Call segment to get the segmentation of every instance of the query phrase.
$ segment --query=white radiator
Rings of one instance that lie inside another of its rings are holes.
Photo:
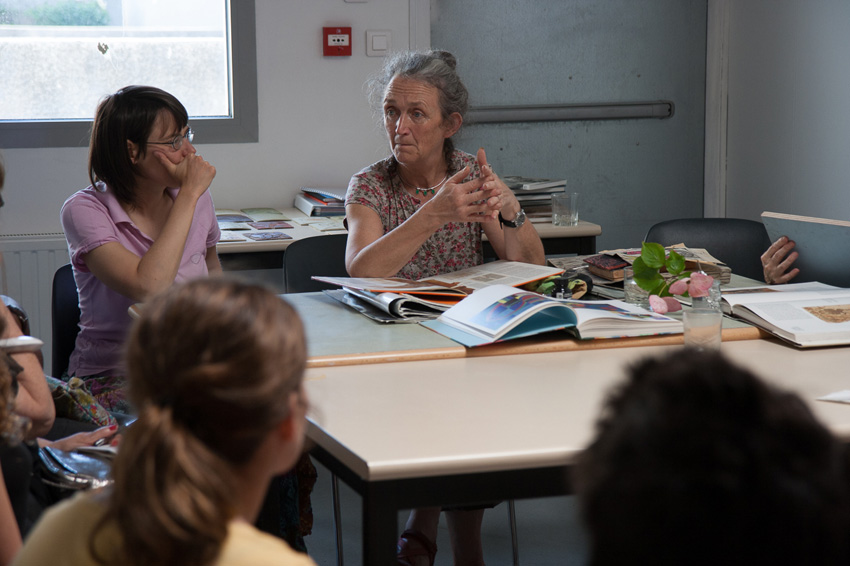
[[[0,251],[3,255],[1,264],[2,270],[0,277],[0,292],[17,300],[29,315],[32,334],[45,342],[43,350],[45,368],[52,368],[51,343],[51,297],[53,276],[57,269],[70,262],[66,241],[63,233],[50,233],[48,234],[28,234],[0,236]]]

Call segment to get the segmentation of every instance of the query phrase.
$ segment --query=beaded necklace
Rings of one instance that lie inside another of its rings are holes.
[[[433,195],[447,180],[450,174],[447,172],[444,178],[440,182],[433,186],[428,188],[413,187],[415,195],[420,195],[425,196],[429,191]],[[410,186],[405,182],[402,178],[402,183],[406,186]]]

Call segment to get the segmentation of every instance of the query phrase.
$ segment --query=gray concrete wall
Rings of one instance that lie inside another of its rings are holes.
[[[471,153],[483,146],[498,173],[567,178],[569,189],[581,192],[581,218],[603,225],[603,235],[598,239],[599,249],[639,245],[647,229],[656,222],[670,218],[702,216],[704,144],[706,0],[463,0],[432,0],[431,46],[452,51],[459,59],[459,70],[470,91],[472,106],[523,104],[566,104],[673,100],[676,114],[668,119],[478,125],[463,129],[457,145]]]

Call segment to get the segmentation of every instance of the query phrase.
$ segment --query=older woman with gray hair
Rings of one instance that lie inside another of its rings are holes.
[[[468,93],[456,71],[456,58],[446,51],[400,52],[389,58],[381,71],[369,81],[372,101],[386,131],[392,155],[360,171],[350,180],[345,202],[349,232],[346,253],[346,268],[351,276],[419,279],[482,264],[482,231],[500,258],[540,264],[545,261],[541,240],[512,192],[489,165],[483,148],[474,156],[456,149],[451,139],[461,127],[468,104]],[[399,540],[398,564],[416,566],[434,563],[440,508],[414,509]],[[455,565],[483,565],[480,529],[483,509],[446,511]]]
[[[474,156],[455,149],[452,138],[459,130],[468,107],[468,94],[456,71],[456,58],[447,51],[403,52],[389,58],[380,73],[369,81],[373,105],[380,113],[392,152],[391,156],[364,169],[351,178],[346,197],[346,215],[349,228],[345,267],[352,276],[375,277],[396,276],[417,279],[482,264],[482,230],[500,258],[542,264],[545,260],[541,241],[513,193],[489,166],[483,148]]]

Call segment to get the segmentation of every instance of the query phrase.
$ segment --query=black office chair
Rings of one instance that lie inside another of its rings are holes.
[[[75,347],[76,338],[79,331],[80,312],[77,289],[71,265],[67,264],[59,268],[54,275],[52,286],[52,371],[54,376],[61,377],[68,368],[70,357]]]
[[[347,238],[347,234],[335,234],[318,236],[296,240],[285,249],[283,260],[284,289],[286,293],[294,293],[313,292],[328,289],[339,289],[337,285],[332,285],[310,279],[314,275],[348,277],[345,267],[345,250]]]
[[[746,219],[728,218],[694,218],[663,221],[651,227],[644,238],[645,242],[654,242],[667,246],[682,243],[689,247],[706,249],[710,254],[727,265],[734,274],[757,280],[763,280],[763,273],[760,256],[770,246],[770,240],[766,230],[761,222]]]
[[[294,241],[285,249],[283,259],[284,293],[296,293],[313,292],[328,289],[339,289],[339,287],[310,279],[315,275],[348,277],[345,267],[345,253],[347,234],[334,234],[311,237]],[[339,566],[343,565],[342,531],[340,522],[341,516],[339,500],[339,483],[336,474],[332,473],[333,515],[336,540],[337,560]],[[275,520],[273,510],[270,516]]]

